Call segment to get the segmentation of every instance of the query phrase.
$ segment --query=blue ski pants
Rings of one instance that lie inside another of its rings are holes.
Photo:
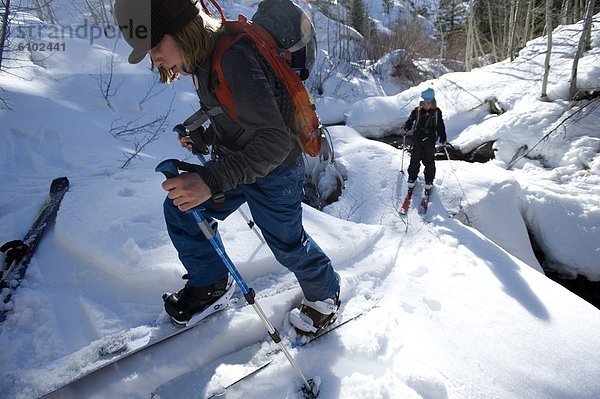
[[[301,202],[303,197],[304,171],[303,158],[299,157],[293,164],[276,168],[263,178],[257,178],[255,183],[240,185],[224,194],[226,198],[223,204],[217,207],[211,199],[201,205],[201,212],[215,231],[218,242],[223,246],[217,227],[216,220],[223,220],[240,207],[243,203],[247,201],[254,222],[260,229],[269,247],[278,261],[296,275],[305,297],[309,302],[334,297],[339,291],[339,284],[330,260],[305,231],[302,224],[302,211]],[[192,286],[206,286],[224,278],[228,272],[227,268],[208,240],[204,236],[191,213],[180,211],[168,197],[163,204],[168,233],[189,276],[188,284]]]

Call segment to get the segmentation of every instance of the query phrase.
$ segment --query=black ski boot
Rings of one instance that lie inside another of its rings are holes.
[[[235,289],[232,277],[228,277],[213,284],[208,286],[198,287],[193,287],[187,284],[178,293],[167,293],[163,295],[164,305],[166,312],[170,315],[173,322],[180,325],[191,325],[195,324],[209,315],[217,311],[225,308],[232,296]]]
[[[309,301],[304,298],[300,307],[293,309],[290,313],[290,323],[295,327],[297,334],[312,336],[317,335],[326,327],[335,321],[341,303],[338,292],[335,297],[313,302]]]
[[[428,194],[430,193],[433,187],[433,183],[432,181],[428,181],[425,183],[424,190],[426,194]]]

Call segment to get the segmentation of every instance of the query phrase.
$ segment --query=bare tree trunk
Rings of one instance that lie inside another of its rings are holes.
[[[576,23],[579,17],[580,13],[579,0],[573,0],[572,4],[571,17],[571,22],[569,23]]]
[[[443,65],[443,61],[445,56],[445,51],[446,47],[445,44],[446,40],[446,36],[443,28],[441,23],[439,23],[436,27],[440,35],[439,39],[441,43],[439,50],[438,67],[441,71],[441,66]]]
[[[474,32],[474,45],[477,45],[478,53],[475,54],[482,57],[485,56],[485,52],[481,44],[479,32],[479,29],[475,29]]]
[[[494,26],[493,27],[492,13],[491,4],[488,0],[487,4],[488,14],[488,19],[490,35],[492,48],[492,52],[495,61],[499,61],[499,57],[495,39]]]
[[[105,27],[111,25],[109,18],[107,14],[105,5],[103,0],[99,0],[99,2],[101,9],[101,13],[103,20],[104,24],[103,24]]]
[[[325,18],[327,19],[326,24],[327,22],[327,53],[330,54],[331,54],[331,40],[330,42],[331,34],[332,34],[330,29],[331,23],[331,18]]]
[[[559,20],[561,24],[570,24],[571,22],[569,16],[570,11],[571,12],[572,8],[571,4],[571,0],[563,0],[561,7],[560,18]]]
[[[44,19],[43,10],[41,5],[39,2],[39,0],[35,0],[36,11],[37,13],[38,18],[42,21],[44,21]]]
[[[508,39],[509,35],[510,17],[511,13],[509,9],[509,12],[503,12],[503,21],[502,25],[503,29],[502,34],[502,46],[503,58],[507,58],[510,56],[508,50],[509,46]]]
[[[513,60],[512,47],[512,36],[514,28],[515,5],[514,0],[510,0],[510,4],[508,22],[508,28],[506,44],[507,55],[508,55],[511,61]]]
[[[91,17],[93,18],[94,22],[96,25],[100,25],[100,22],[89,0],[86,0],[86,4],[90,13]]]
[[[584,24],[584,51],[588,51],[591,50],[591,30],[593,19],[596,0],[590,0],[586,13]]]
[[[527,3],[527,9],[524,27],[525,27],[524,33],[523,35],[526,42],[533,38],[533,26],[532,21],[535,19],[532,14],[534,13],[535,6],[534,5],[534,0],[529,0]]]
[[[583,25],[582,31],[575,56],[573,62],[570,85],[570,97],[572,100],[576,96],[578,91],[577,84],[577,74],[578,62],[581,57],[586,50],[589,49],[589,37],[590,33],[594,7],[595,3],[595,0],[588,0],[585,19]]]
[[[515,50],[515,43],[517,32],[517,25],[518,17],[520,9],[520,0],[516,0],[513,2],[511,2],[510,23],[510,27],[508,49],[510,56],[510,61],[514,60]]]
[[[544,72],[542,85],[541,98],[544,101],[548,101],[547,92],[547,85],[550,68],[550,62],[552,47],[552,33],[553,29],[552,22],[552,6],[553,0],[546,0],[546,6],[545,10],[546,20],[547,42],[547,50],[544,65]]]
[[[45,1],[44,7],[46,10],[47,17],[49,18],[49,23],[51,24],[55,24],[56,22],[56,20],[52,9],[48,1]]]
[[[10,0],[4,0],[4,13],[2,19],[2,23],[0,37],[0,69],[2,65],[3,55],[8,29],[10,5]]]
[[[538,11],[538,8],[536,4],[536,0],[531,0],[532,6],[532,18],[530,19],[529,36],[528,40],[531,40],[535,38],[539,35],[537,30],[536,29],[536,15]]]
[[[465,56],[465,67],[466,71],[470,71],[472,68],[472,61],[474,49],[474,33],[475,25],[474,27],[475,13],[475,2],[471,0],[470,8],[470,12],[467,24]]]

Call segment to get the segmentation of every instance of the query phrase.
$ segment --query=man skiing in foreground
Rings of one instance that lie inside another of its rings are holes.
[[[300,333],[316,334],[333,321],[339,308],[339,280],[328,257],[303,229],[301,203],[303,195],[304,166],[298,141],[290,134],[277,103],[286,95],[273,72],[249,43],[239,43],[227,50],[222,59],[222,68],[235,98],[238,121],[234,121],[225,113],[211,113],[219,104],[214,92],[210,63],[217,39],[226,34],[219,21],[200,12],[196,2],[188,0],[116,0],[115,16],[124,37],[133,50],[129,58],[129,63],[139,63],[149,53],[153,69],[157,67],[162,83],[170,83],[180,76],[191,75],[203,109],[209,113],[211,125],[204,133],[203,140],[212,147],[215,157],[207,166],[186,166],[193,171],[166,180],[162,186],[168,193],[164,209],[168,232],[188,275],[188,280],[181,291],[164,295],[165,309],[175,323],[187,324],[194,315],[207,311],[220,298],[232,295],[233,286],[227,268],[201,232],[189,210],[202,205],[202,212],[215,231],[217,226],[215,219],[223,220],[246,202],[256,223],[277,260],[296,275],[304,295],[301,306],[290,314],[290,321]],[[148,35],[138,35],[126,30],[131,26],[148,28]]]

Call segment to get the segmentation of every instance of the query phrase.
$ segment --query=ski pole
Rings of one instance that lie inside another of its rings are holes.
[[[220,245],[213,230],[208,222],[197,207],[189,211],[195,219],[199,228],[215,250],[240,288],[248,304],[252,305],[257,314],[264,324],[272,340],[278,344],[290,363],[302,380],[304,385],[303,390],[307,396],[307,399],[316,399],[319,393],[316,385],[312,386],[306,378],[297,364],[283,343],[278,332],[269,321],[264,312],[256,300],[254,290],[248,287],[246,283],[228,256]],[[158,164],[154,171],[163,173],[167,179],[177,176],[179,172],[176,165],[178,161],[173,159],[168,159]]]
[[[404,174],[403,166],[404,162],[405,146],[406,139],[406,135],[404,132],[403,137],[402,152],[401,169],[401,173]]]
[[[245,221],[248,226],[256,235],[260,241],[264,244],[266,244],[266,242],[260,233],[255,227],[255,223],[250,219],[248,217],[242,209],[238,208],[237,210]],[[186,130],[185,125],[179,124],[172,129],[177,133],[179,137],[189,137],[190,135]],[[192,144],[192,154],[196,155],[202,165],[204,166],[206,165],[206,161],[202,153]]]
[[[447,150],[446,146],[443,146],[444,151],[449,162],[450,160],[451,162],[450,156],[449,158],[449,154]],[[449,163],[451,164],[450,161]]]
[[[461,189],[464,199],[467,200],[467,197],[465,192],[461,185],[457,175],[451,161],[446,145],[444,145],[443,148],[447,158],[449,162],[450,167],[453,174],[454,175],[460,189]]]

